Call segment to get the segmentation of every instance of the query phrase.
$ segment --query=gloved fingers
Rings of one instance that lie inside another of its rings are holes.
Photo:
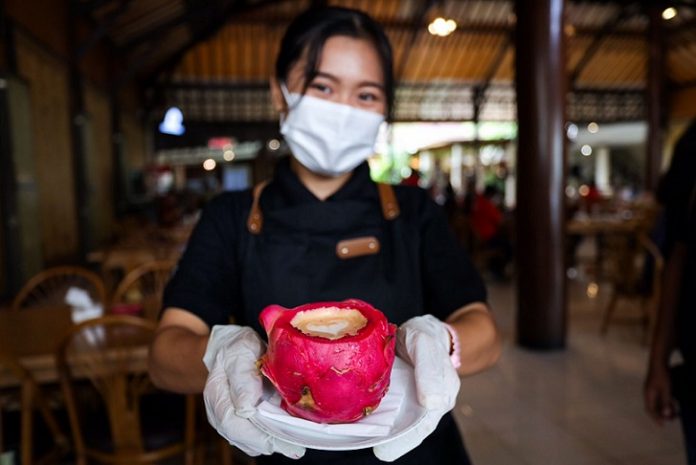
[[[220,435],[224,437],[230,444],[240,449],[249,456],[268,455],[273,453],[272,443],[269,436],[256,427],[248,420],[240,417],[229,411],[221,420],[220,424],[216,429]]]
[[[241,330],[241,326],[231,325],[214,325],[211,330],[205,352],[203,358],[204,363],[209,372],[211,371],[216,358],[217,353],[225,346],[231,343],[235,337]]]
[[[413,340],[411,348],[418,401],[424,407],[428,409],[445,409],[449,410],[454,407],[460,386],[460,379],[447,354],[441,353],[433,348],[432,338],[419,333]]]
[[[256,405],[262,396],[262,382],[259,375],[253,375],[247,378],[235,373],[230,374],[224,364],[230,359],[226,358],[224,352],[220,351],[216,356],[216,360],[208,376],[204,389],[204,400],[211,425],[210,415],[212,411],[215,417],[222,418],[229,412],[244,418],[248,418],[256,412]]]
[[[220,352],[230,387],[229,395],[237,415],[247,418],[254,414],[263,392],[263,383],[261,375],[257,367],[257,346],[255,342],[241,341],[242,343],[236,345],[234,350],[224,350]]]
[[[289,443],[285,441],[275,438],[271,438],[272,442],[272,447],[274,451],[283,455],[291,459],[298,459],[303,457],[306,451],[304,447]]]
[[[215,363],[207,378],[203,393],[203,396],[206,413],[209,423],[216,429],[218,429],[223,419],[227,418],[230,414],[234,414],[233,406],[229,394],[229,383],[223,366],[219,363]]]
[[[432,315],[425,315],[412,318],[403,324],[399,329],[397,336],[397,352],[399,356],[409,361],[414,368],[418,399],[420,404],[429,409],[450,409],[454,407],[460,384],[459,377],[449,357],[450,343],[449,333],[443,323]]]
[[[226,348],[231,348],[243,341],[247,342],[247,347],[256,352],[256,358],[260,357],[266,349],[263,342],[252,328],[233,325],[214,325],[208,339],[205,353],[203,357],[203,361],[209,371],[211,370],[218,352]]]
[[[264,433],[248,421],[237,417],[240,422],[246,422],[235,426],[235,431],[245,431],[241,436],[246,436],[242,439],[238,433],[233,439],[223,434],[223,437],[232,445],[238,448],[248,455],[254,457],[261,455],[270,455],[274,453],[279,453],[291,459],[298,459],[304,456],[306,449],[303,447],[291,444],[284,441],[272,438]]]
[[[423,316],[413,317],[400,326],[397,333],[396,352],[405,360],[414,365],[415,349],[418,341],[427,338],[428,352],[441,353],[449,353],[450,336],[443,323],[432,315],[421,315]]]
[[[425,418],[413,429],[402,435],[388,442],[374,446],[373,451],[374,455],[379,459],[386,462],[391,462],[396,460],[420,445],[426,437],[430,435],[436,428],[438,423],[447,410],[431,410],[426,413]]]
[[[216,362],[208,377],[204,390],[204,400],[208,421],[214,429],[230,443],[250,456],[267,455],[278,452],[290,458],[299,458],[304,455],[305,449],[276,439],[265,433],[248,420],[237,414],[230,397],[230,388],[227,375],[222,364]]]
[[[229,409],[216,429],[221,436],[222,436],[231,444],[244,452],[249,456],[268,455],[275,453],[279,453],[291,459],[300,459],[305,453],[305,448],[300,446],[294,445],[272,437],[257,427],[249,420],[236,415]]]

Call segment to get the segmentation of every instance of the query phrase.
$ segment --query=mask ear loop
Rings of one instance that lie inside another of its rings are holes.
[[[280,120],[281,126],[285,120],[287,113],[300,102],[301,96],[293,96],[289,91],[285,83],[280,81],[279,86],[282,94],[287,106],[287,111],[280,114]]]
[[[281,92],[287,105],[289,109],[295,106],[299,103],[301,96],[296,94],[294,95],[290,93],[285,83],[281,81],[280,86]]]

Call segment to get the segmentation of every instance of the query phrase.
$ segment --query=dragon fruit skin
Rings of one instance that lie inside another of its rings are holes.
[[[267,333],[269,341],[268,350],[261,360],[261,372],[274,384],[282,399],[281,407],[295,416],[320,423],[347,423],[356,421],[375,410],[388,389],[395,352],[395,338],[396,326],[389,323],[382,313],[363,301],[351,299],[340,302],[319,302],[288,309],[275,305],[267,307],[260,315],[260,321]],[[304,334],[290,323],[297,313],[328,307],[358,310],[367,320],[367,324],[354,335],[348,335],[332,340],[323,337]]]

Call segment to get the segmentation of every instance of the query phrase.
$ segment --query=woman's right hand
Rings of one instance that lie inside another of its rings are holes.
[[[256,364],[265,350],[265,344],[252,328],[233,325],[213,326],[203,360],[209,372],[203,394],[208,421],[229,443],[237,447],[250,456],[269,455],[277,452],[294,459],[302,457],[305,452],[304,448],[274,438],[257,428],[249,419],[255,414],[262,395],[262,379]]]
[[[661,426],[665,420],[673,420],[676,416],[676,403],[672,394],[672,385],[669,370],[667,366],[663,364],[659,364],[659,366],[651,365],[646,378],[644,386],[644,397],[645,407],[649,415]]]

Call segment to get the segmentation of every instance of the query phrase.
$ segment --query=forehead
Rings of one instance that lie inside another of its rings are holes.
[[[348,82],[369,81],[384,84],[384,71],[380,57],[373,43],[369,39],[344,36],[332,36],[326,40],[323,47],[320,51],[317,66],[317,70],[322,73],[326,73]],[[293,67],[290,73],[290,78],[303,79],[307,59],[305,54]]]

